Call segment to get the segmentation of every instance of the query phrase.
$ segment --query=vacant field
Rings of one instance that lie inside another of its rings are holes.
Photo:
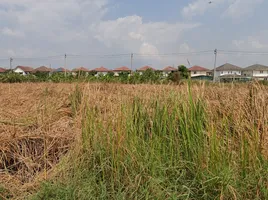
[[[24,198],[35,199],[268,199],[268,88],[257,84],[219,85],[206,85],[201,83],[177,85],[132,85],[110,84],[54,84],[45,83],[31,84],[24,83],[20,84],[0,84],[0,199],[20,199]]]

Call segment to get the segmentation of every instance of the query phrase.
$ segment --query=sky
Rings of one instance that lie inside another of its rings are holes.
[[[268,54],[250,54],[240,53],[245,51],[254,52],[268,52],[268,24],[266,20],[267,16],[268,0],[211,0],[212,4],[207,0],[137,0],[133,1],[125,0],[0,0],[0,67],[9,67],[9,57],[13,58],[12,67],[22,65],[36,67],[44,65],[55,68],[64,66],[64,54],[67,54],[66,67],[70,69],[82,66],[91,69],[102,66],[112,69],[118,67],[131,65],[131,53],[134,53],[133,60],[133,69],[139,68],[145,65],[149,65],[159,70],[167,66],[177,66],[183,64],[187,66],[198,65],[211,69],[214,65],[214,49],[218,48],[217,67],[227,62],[243,67],[258,63],[268,65]],[[225,53],[220,50],[233,51],[233,53]]]

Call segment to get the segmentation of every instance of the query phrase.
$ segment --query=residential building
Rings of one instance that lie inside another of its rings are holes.
[[[76,68],[72,70],[72,74],[75,75],[80,74],[78,75],[82,74],[89,75],[87,74],[91,71],[84,67],[79,67],[77,68]]]
[[[120,73],[129,73],[130,74],[131,73],[131,69],[127,68],[129,67],[123,66],[118,68],[117,68],[113,70],[114,74],[114,76],[119,76]]]
[[[220,66],[216,68],[216,72],[215,77],[217,81],[229,81],[229,80],[233,81],[239,79],[241,79],[242,69],[242,68],[232,64],[228,63],[225,64]]]
[[[164,77],[166,77],[171,73],[179,70],[175,68],[170,66],[165,67],[163,70],[161,70]]]
[[[110,72],[112,71],[108,69],[102,66],[103,67],[96,68],[91,71],[96,72],[96,75],[94,76],[100,76],[101,75],[105,76]]]
[[[45,66],[40,66],[42,67],[39,67],[33,70],[32,73],[36,73],[39,72],[44,73],[48,73],[52,72],[52,69]]]
[[[6,69],[5,68],[1,68],[0,66],[0,73],[5,73],[6,71]]]
[[[256,65],[252,65],[243,69],[243,76],[246,77],[256,80],[268,80],[268,66],[263,65],[259,64],[254,64]]]
[[[16,73],[23,75],[27,75],[33,72],[34,69],[32,67],[24,66],[17,66],[13,71]]]
[[[54,73],[70,73],[71,71],[62,67],[55,69],[51,72]]]
[[[149,66],[145,66],[143,67],[142,67],[136,70],[136,71],[140,73],[140,75],[144,74],[142,73],[149,69],[153,71],[155,71],[157,70]]]
[[[202,77],[212,76],[212,71],[206,68],[199,66],[196,65],[194,66],[190,68],[189,67],[190,74],[193,79],[193,77],[197,78]]]

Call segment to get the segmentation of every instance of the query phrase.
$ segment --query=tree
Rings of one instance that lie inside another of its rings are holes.
[[[178,70],[180,74],[181,78],[183,78],[188,79],[189,77],[189,71],[184,65],[180,65],[179,67],[178,65]]]

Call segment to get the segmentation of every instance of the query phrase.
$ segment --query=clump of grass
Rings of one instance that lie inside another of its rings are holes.
[[[260,129],[256,128],[255,123],[249,125],[250,119],[246,118],[246,109],[237,109],[236,104],[229,104],[235,102],[234,96],[227,96],[222,100],[229,100],[222,107],[212,106],[207,102],[205,94],[198,95],[192,92],[192,86],[188,86],[188,92],[174,93],[165,93],[166,97],[159,95],[150,100],[137,96],[121,102],[119,108],[108,110],[109,104],[104,105],[105,109],[98,102],[94,105],[90,104],[91,97],[76,91],[74,94],[75,110],[79,108],[82,121],[81,136],[59,174],[60,179],[45,183],[33,199],[244,199],[268,199],[267,179],[268,175],[268,163],[259,147],[260,142],[265,139],[261,135]],[[262,113],[266,120],[267,114],[258,112],[253,115],[257,120]],[[246,97],[239,105],[244,106],[248,105]],[[259,106],[266,106],[266,104],[255,104]],[[262,121],[264,127],[268,121]],[[238,119],[249,120],[244,122]],[[250,96],[249,101],[254,102]],[[210,95],[219,95],[214,93]]]

